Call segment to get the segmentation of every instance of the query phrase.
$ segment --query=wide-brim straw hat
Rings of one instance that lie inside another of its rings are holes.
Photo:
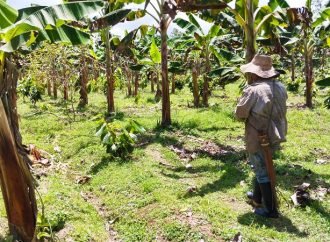
[[[256,54],[250,63],[243,65],[240,68],[243,73],[252,73],[262,78],[268,78],[275,77],[280,75],[280,73],[275,70],[272,64],[272,60],[270,56],[262,55],[260,55]]]

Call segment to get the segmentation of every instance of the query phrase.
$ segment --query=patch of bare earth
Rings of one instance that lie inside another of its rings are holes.
[[[221,198],[221,203],[224,203],[234,211],[236,212],[243,213],[247,212],[252,211],[252,209],[251,205],[248,204],[247,201],[243,201],[238,199],[234,197],[230,198],[231,197],[225,197]]]
[[[117,232],[113,229],[113,225],[116,221],[116,219],[109,221],[109,217],[108,215],[110,214],[105,205],[96,195],[91,192],[81,192],[81,195],[83,199],[94,207],[98,213],[100,217],[102,217],[105,222],[104,225],[107,232],[108,237],[107,242],[116,242],[121,241],[118,237],[118,236]]]
[[[62,229],[56,233],[56,237],[57,237],[59,241],[74,242],[74,239],[70,237],[69,236],[69,235],[73,230],[72,226],[67,224],[66,224],[63,229]]]

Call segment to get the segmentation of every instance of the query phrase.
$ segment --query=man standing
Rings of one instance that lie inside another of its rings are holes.
[[[279,144],[286,140],[287,127],[286,112],[286,106],[287,94],[284,86],[274,78],[279,76],[272,65],[272,61],[269,56],[261,55],[256,55],[251,62],[245,65],[241,66],[241,71],[246,74],[250,75],[250,84],[244,89],[242,97],[240,98],[235,111],[236,117],[240,120],[245,121],[245,136],[246,148],[249,154],[249,160],[252,166],[256,176],[253,193],[248,193],[248,196],[251,200],[254,206],[256,207],[254,213],[266,217],[278,218],[278,213],[275,190],[275,174],[272,163],[272,153],[280,148]],[[264,206],[261,206],[263,200]]]

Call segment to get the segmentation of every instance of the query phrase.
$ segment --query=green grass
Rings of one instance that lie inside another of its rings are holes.
[[[97,114],[106,112],[105,96],[95,93],[90,95],[90,105],[84,110],[78,113],[75,120],[63,102],[46,99],[35,107],[27,103],[19,102],[19,112],[21,116],[21,127],[24,143],[31,143],[53,155],[51,168],[42,168],[43,174],[38,181],[38,189],[42,195],[48,218],[60,218],[65,221],[58,229],[57,235],[64,240],[83,241],[106,241],[109,237],[127,241],[198,241],[202,239],[209,241],[230,240],[240,231],[245,241],[330,241],[330,202],[328,197],[323,201],[315,201],[305,208],[288,207],[283,200],[281,207],[282,217],[276,220],[256,217],[245,201],[245,192],[250,189],[250,185],[253,175],[246,162],[243,139],[244,129],[243,124],[234,120],[233,112],[239,93],[237,83],[226,86],[227,98],[223,98],[223,90],[216,90],[210,100],[210,107],[197,109],[187,107],[187,103],[192,101],[192,95],[186,89],[171,96],[173,126],[167,131],[156,127],[161,117],[161,103],[152,102],[153,96],[148,89],[144,91],[137,103],[120,92],[116,93],[116,106],[123,122],[129,118],[134,118],[148,130],[141,138],[142,145],[136,148],[131,157],[124,159],[114,159],[109,157],[95,135],[96,125],[93,119]],[[275,160],[278,173],[278,188],[288,201],[296,186],[304,182],[310,182],[313,190],[320,185],[329,187],[330,179],[330,164],[316,165],[314,161],[328,155],[330,150],[330,112],[318,104],[314,110],[300,109],[293,107],[288,110],[289,131],[288,142],[284,144],[284,148]],[[185,169],[185,163],[170,149],[171,145],[182,146],[190,150],[198,147],[195,138],[210,140],[219,145],[233,147],[236,152],[216,158],[206,153],[191,161],[192,169]],[[296,94],[290,94],[288,102],[293,104],[304,103],[303,97]],[[86,184],[77,184],[76,179],[84,175],[91,175],[91,180]],[[5,224],[5,209],[0,202],[0,222]],[[6,229],[0,229],[0,239],[6,235]],[[60,146],[61,153],[54,152],[55,146]],[[188,190],[193,187],[197,188],[192,193]],[[36,168],[36,173],[40,172],[40,168]]]

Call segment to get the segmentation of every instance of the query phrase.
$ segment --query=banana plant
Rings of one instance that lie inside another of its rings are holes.
[[[1,21],[0,28],[0,85],[14,88],[5,91],[10,95],[1,92],[1,126],[0,131],[1,135],[6,141],[7,146],[2,145],[2,149],[0,161],[0,175],[1,189],[3,194],[7,215],[10,232],[13,236],[14,240],[23,241],[31,241],[35,238],[35,234],[37,211],[33,180],[27,165],[30,161],[23,146],[18,127],[18,117],[16,109],[16,92],[15,88],[18,74],[14,64],[10,60],[10,53],[23,46],[30,47],[44,40],[52,42],[68,42],[74,44],[86,43],[89,39],[89,35],[85,32],[72,26],[71,23],[100,10],[103,6],[103,1],[84,2],[63,4],[50,7],[40,6],[22,9],[17,11],[1,0],[0,3],[0,17]]]
[[[193,40],[194,42],[194,49],[199,50],[200,58],[204,59],[205,67],[201,73],[203,76],[203,92],[202,101],[204,106],[208,106],[208,99],[210,91],[209,86],[211,80],[211,76],[215,78],[215,75],[209,75],[210,72],[213,71],[214,67],[212,67],[212,58],[218,61],[218,66],[229,60],[234,63],[241,62],[242,58],[235,54],[218,47],[219,42],[223,42],[226,33],[222,30],[218,24],[213,24],[206,35],[198,22],[196,18],[193,14],[188,14],[188,20],[180,18],[175,19],[174,22],[185,31],[185,35],[192,37],[185,42]],[[232,35],[226,35],[228,36],[232,37]],[[221,74],[223,72],[216,72]],[[196,72],[200,74],[200,71]]]
[[[225,7],[223,3],[221,3],[217,0],[203,0],[193,1],[171,0],[157,0],[153,1],[149,0],[145,0],[145,10],[149,4],[156,14],[146,11],[158,24],[160,32],[161,38],[161,59],[162,81],[162,116],[161,125],[164,127],[171,125],[170,97],[169,92],[168,67],[168,59],[167,36],[167,31],[170,24],[175,17],[178,11],[186,12],[193,11],[197,11],[205,9],[220,9]]]
[[[162,116],[161,125],[164,127],[171,125],[170,97],[169,91],[168,68],[168,59],[167,36],[167,31],[170,24],[175,17],[176,11],[171,7],[174,7],[173,2],[164,0],[157,0],[153,1],[149,0],[145,0],[145,10],[150,5],[153,10],[154,10],[155,14],[147,10],[147,14],[149,15],[155,20],[159,27],[159,31],[161,36],[161,58],[162,92],[161,90],[162,98]]]
[[[303,52],[305,64],[304,70],[305,72],[306,94],[306,107],[313,108],[313,85],[314,81],[313,64],[313,58],[315,51],[315,44],[316,40],[315,35],[317,33],[322,34],[318,36],[323,38],[323,40],[330,46],[330,38],[327,36],[321,33],[322,27],[326,27],[327,21],[330,21],[330,8],[328,7],[323,10],[318,18],[314,22],[313,15],[311,11],[312,4],[310,0],[307,0],[304,7],[298,8],[292,8],[288,9],[287,14],[289,22],[292,26],[296,26],[300,27],[303,38]]]
[[[224,11],[229,14],[225,17],[232,22],[236,22],[243,30],[244,34],[245,58],[246,62],[250,62],[254,56],[257,52],[257,36],[262,33],[267,36],[271,34],[273,28],[278,26],[282,24],[284,25],[285,17],[282,11],[283,8],[287,8],[289,7],[288,3],[284,0],[269,0],[267,5],[259,7],[259,0],[239,0],[235,1],[235,5],[228,4],[232,1],[225,1],[221,1],[225,6]],[[213,11],[205,11],[200,14],[202,18],[208,21],[217,21],[219,14],[221,10]],[[249,76],[247,76],[249,82]]]
[[[110,44],[111,40],[110,34],[111,28],[118,23],[122,21],[131,21],[144,16],[144,11],[142,10],[131,11],[130,9],[125,9],[125,5],[126,6],[131,3],[135,3],[139,4],[144,2],[144,0],[106,0],[101,12],[102,13],[101,17],[93,21],[89,27],[91,32],[99,32],[101,35],[101,39],[105,45],[105,54],[107,85],[107,109],[108,113],[115,113],[114,90],[114,74],[112,68],[113,62],[112,60],[114,59]]]

